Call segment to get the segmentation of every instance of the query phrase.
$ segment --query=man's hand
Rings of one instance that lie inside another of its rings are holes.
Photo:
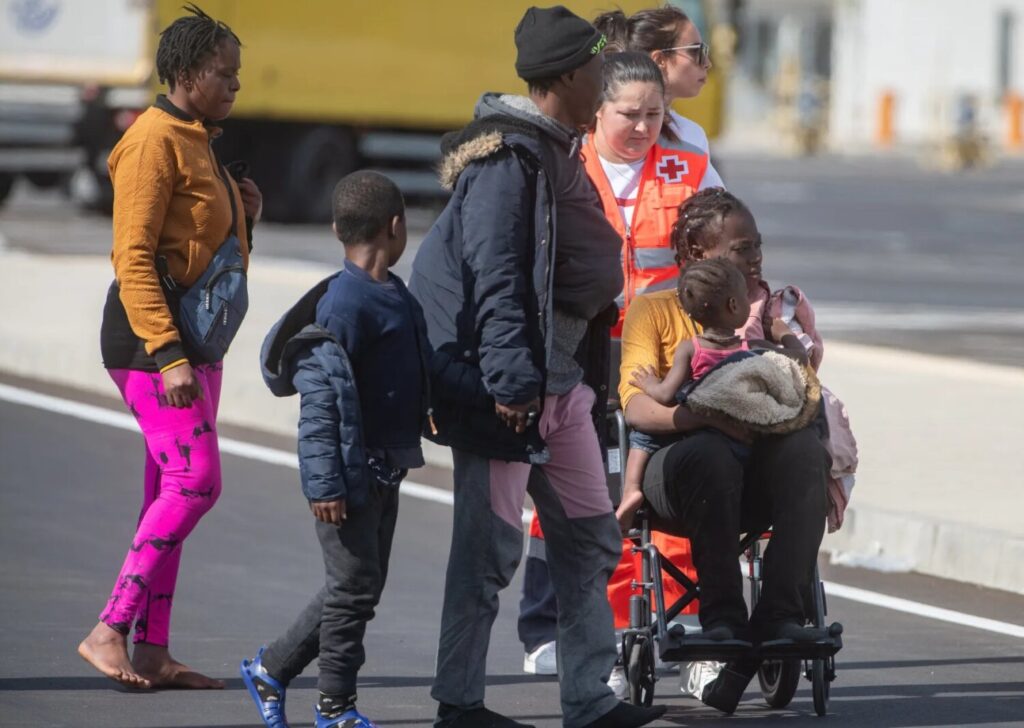
[[[311,502],[310,507],[316,519],[321,522],[336,525],[341,525],[342,521],[347,519],[346,502],[344,498],[340,498],[331,501]]]
[[[241,180],[238,184],[240,194],[242,199],[245,216],[257,221],[262,209],[262,195],[259,189],[253,180],[246,177]]]
[[[539,397],[528,403],[506,405],[495,403],[495,412],[507,426],[514,429],[518,435],[522,433],[534,422],[540,407]]]
[[[192,367],[187,362],[161,373],[166,401],[174,408],[189,408],[195,400],[203,398],[202,389],[195,377]]]

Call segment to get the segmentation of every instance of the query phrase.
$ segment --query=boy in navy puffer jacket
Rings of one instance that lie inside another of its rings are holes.
[[[398,188],[386,176],[371,172],[356,172],[342,179],[334,190],[334,231],[345,247],[344,268],[308,292],[273,328],[264,343],[261,357],[265,381],[276,396],[301,395],[298,446],[303,489],[314,515],[326,571],[326,583],[287,631],[250,660],[242,661],[241,673],[265,724],[273,728],[288,726],[284,710],[286,686],[315,658],[319,657],[319,700],[316,710],[316,728],[371,728],[374,724],[356,710],[356,677],[366,657],[361,641],[385,583],[398,506],[398,487],[409,469],[424,465],[419,436],[429,413],[428,363],[431,355],[421,308],[391,269],[406,247],[404,204]]]

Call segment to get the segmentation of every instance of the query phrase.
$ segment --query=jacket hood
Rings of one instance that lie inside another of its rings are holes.
[[[339,274],[335,273],[321,281],[300,298],[274,325],[264,339],[260,355],[261,373],[266,384],[275,396],[290,396],[297,392],[292,380],[293,374],[291,363],[297,351],[316,341],[334,339],[330,333],[315,323],[316,307],[331,281]]]
[[[439,168],[439,177],[442,187],[449,191],[453,190],[460,174],[472,162],[489,157],[508,145],[519,144],[540,160],[542,156],[541,138],[547,136],[571,156],[579,151],[580,135],[554,119],[543,114],[529,98],[517,95],[485,93],[478,102],[474,111],[474,120],[461,130],[444,135],[441,145],[443,158]]]

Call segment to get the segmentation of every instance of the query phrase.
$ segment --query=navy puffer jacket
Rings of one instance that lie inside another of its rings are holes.
[[[347,505],[357,506],[365,502],[371,477],[364,448],[360,400],[352,367],[345,350],[329,332],[315,323],[316,305],[334,276],[332,275],[307,292],[273,327],[265,339],[261,351],[261,368],[264,380],[273,394],[280,397],[300,394],[301,399],[298,432],[298,452],[303,493],[311,501],[324,501],[345,498]]]
[[[434,355],[432,363],[434,382],[433,410],[438,433],[424,433],[436,442],[492,459],[544,463],[550,456],[535,424],[519,435],[505,425],[495,414],[495,402],[521,405],[543,395],[551,342],[554,286],[555,202],[537,124],[513,114],[491,114],[478,119],[445,140],[441,183],[452,191],[452,197],[421,245],[413,265],[410,288],[423,310]],[[603,421],[607,392],[609,329],[618,316],[614,304],[594,317],[576,356],[585,373],[585,381],[596,390],[595,418]]]

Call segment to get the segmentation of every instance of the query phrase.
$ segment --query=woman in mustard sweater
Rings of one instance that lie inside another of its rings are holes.
[[[222,490],[216,424],[222,364],[196,353],[182,334],[177,298],[203,275],[218,249],[235,235],[243,268],[249,262],[249,227],[261,207],[261,193],[250,179],[236,183],[217,160],[210,143],[221,131],[209,124],[229,115],[239,89],[240,41],[231,29],[190,5],[190,15],[177,20],[162,32],[156,58],[157,73],[170,89],[130,127],[111,153],[108,164],[114,192],[112,261],[115,273],[104,310],[100,341],[104,364],[143,433],[146,449],[143,505],[136,531],[123,566],[97,625],[79,646],[79,654],[103,674],[129,687],[223,688],[222,683],[195,672],[171,658],[168,650],[170,614],[183,542]],[[126,638],[134,625],[134,651],[129,658]]]

